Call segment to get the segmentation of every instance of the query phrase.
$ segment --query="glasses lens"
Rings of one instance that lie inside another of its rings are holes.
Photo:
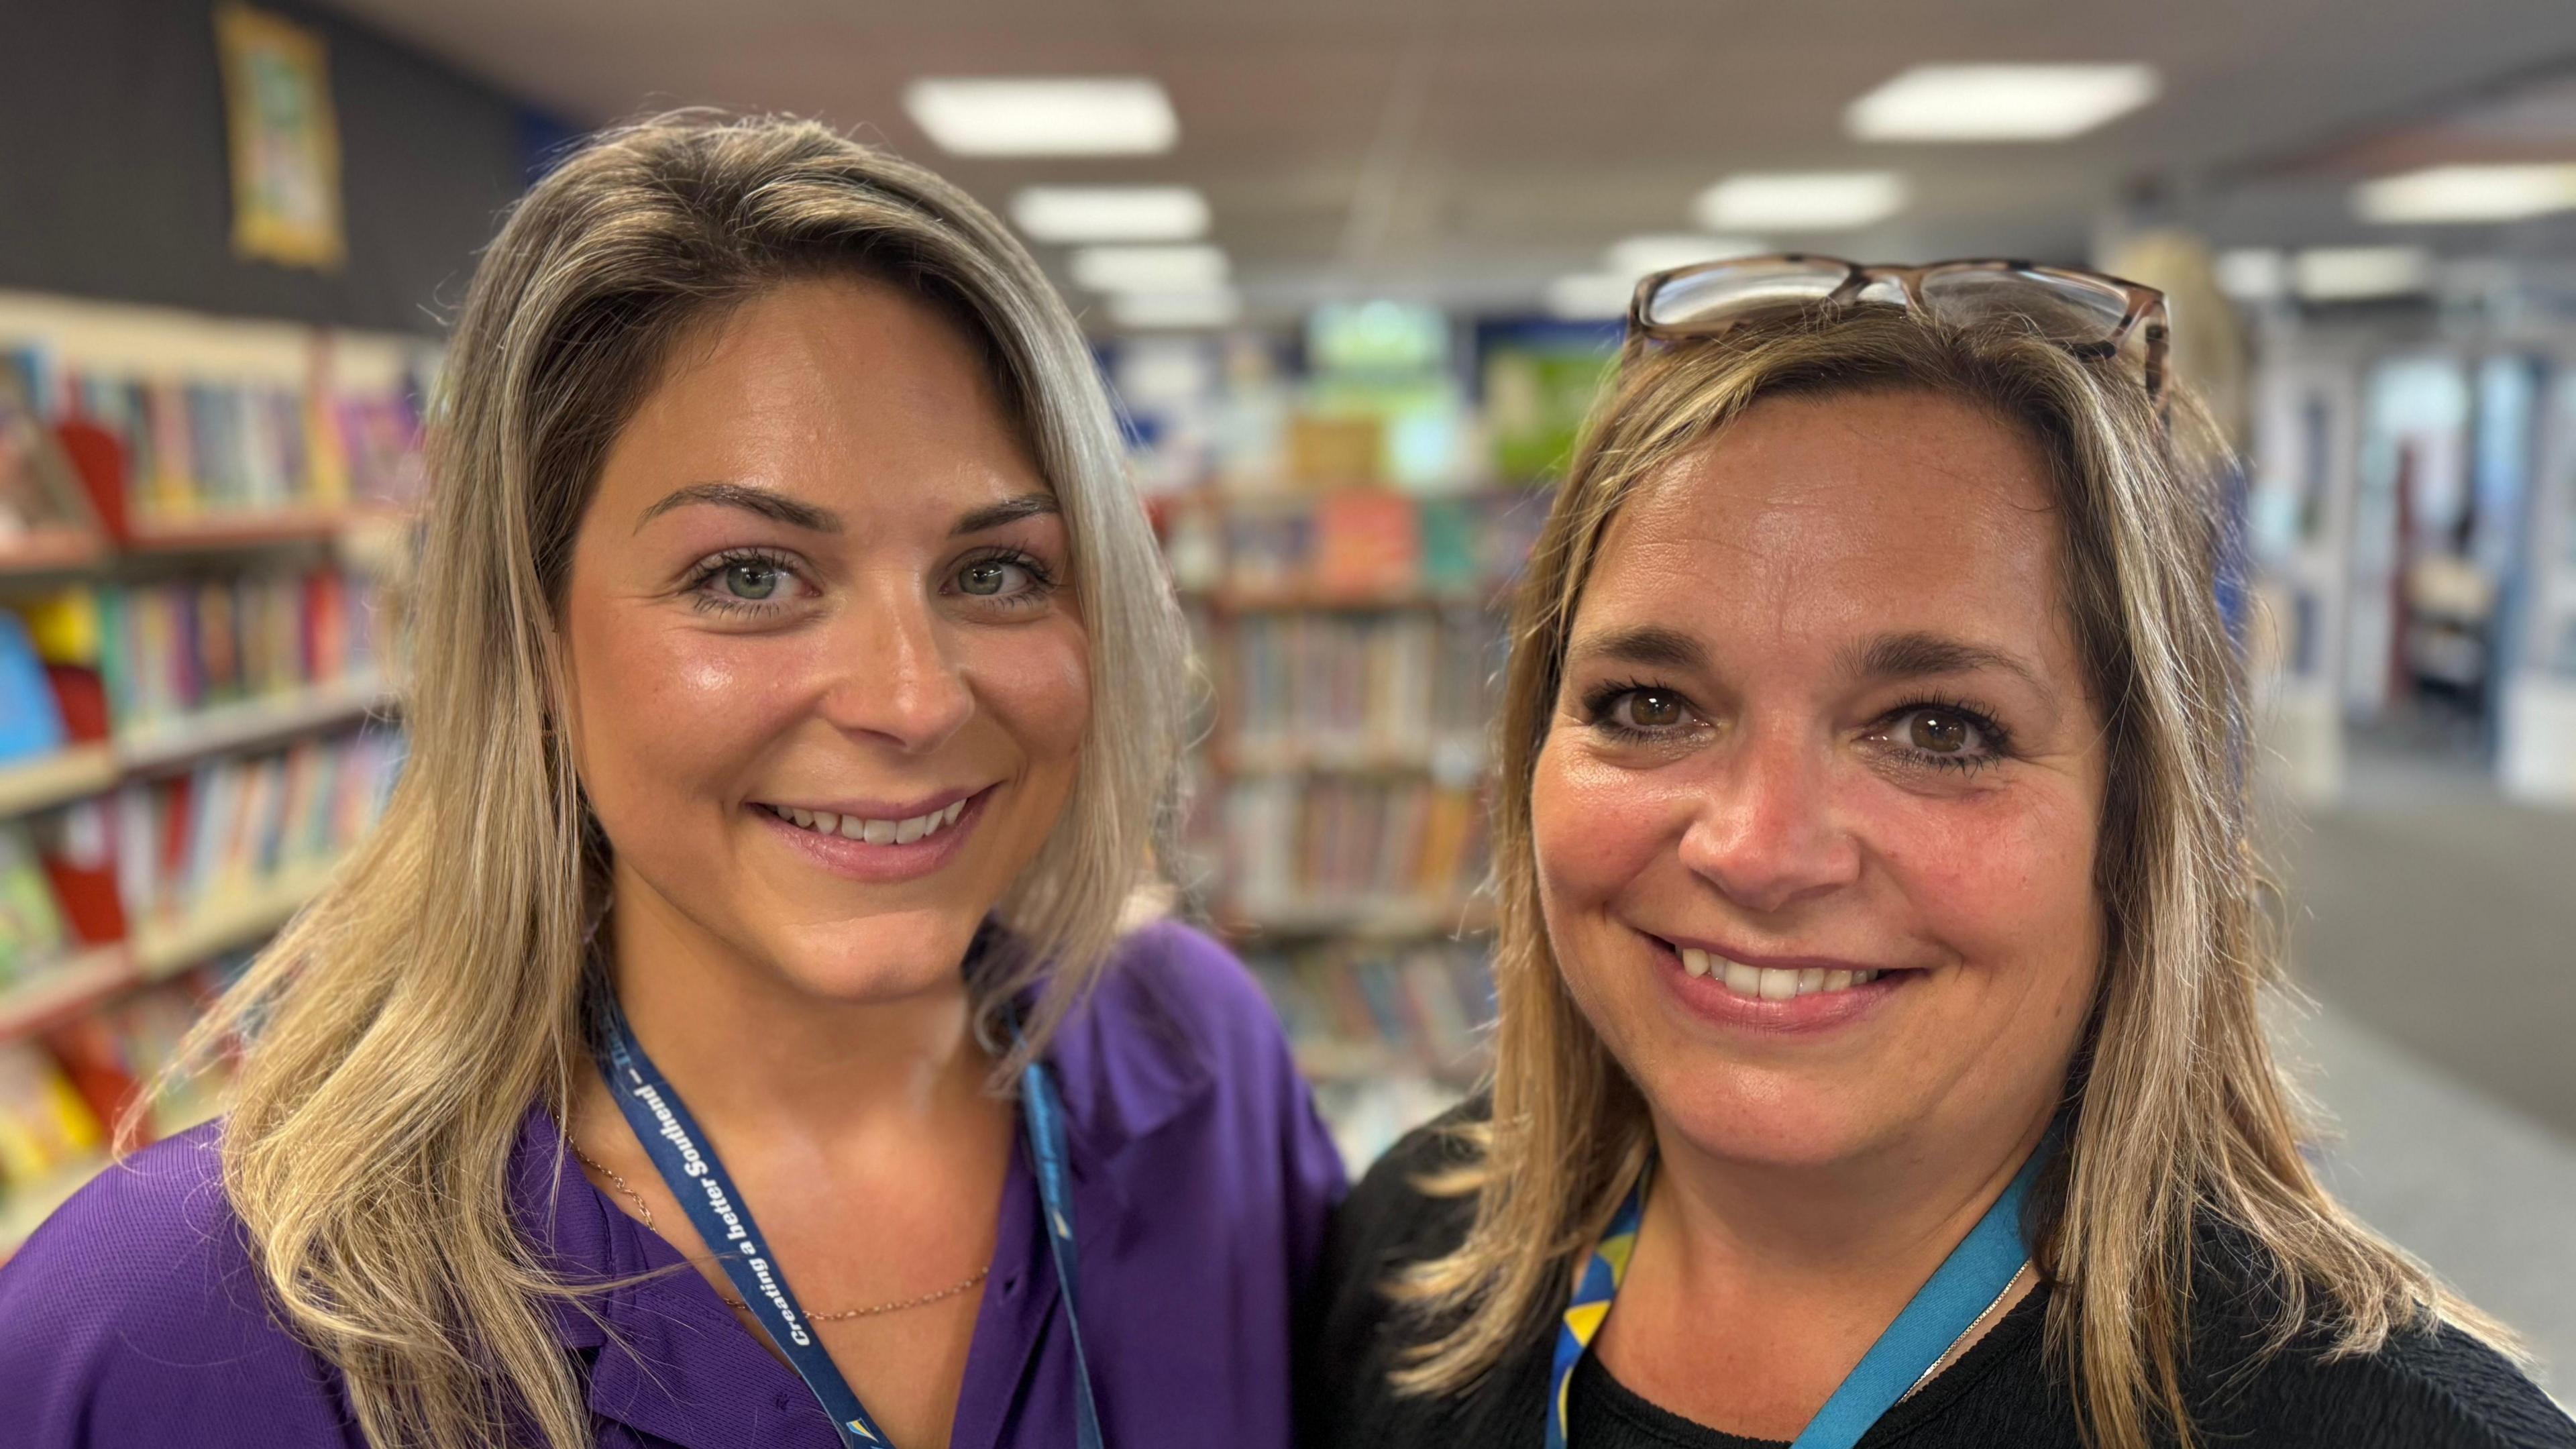
[[[2126,315],[2130,304],[2128,292],[2106,283],[2029,269],[1992,269],[1939,270],[1923,277],[1921,285],[1925,308],[1942,320],[1967,326],[1992,321],[2018,321],[2034,327],[2041,335],[2064,342],[2081,343],[2108,339]]]
[[[1648,298],[1644,319],[1648,327],[1680,331],[1709,331],[1739,316],[1762,310],[1823,300],[1849,277],[1849,267],[1832,260],[1767,258],[1727,264],[1706,271],[1684,274],[1664,282]]]

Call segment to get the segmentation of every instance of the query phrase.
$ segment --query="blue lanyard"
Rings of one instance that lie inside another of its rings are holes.
[[[742,1299],[823,1407],[847,1449],[890,1449],[891,1444],[813,1334],[800,1304],[763,1246],[765,1240],[748,1208],[679,1097],[650,1061],[613,999],[603,1009],[602,1071],[630,1127]],[[1032,1061],[1023,1072],[1021,1098],[1025,1126],[1032,1149],[1046,1230],[1073,1345],[1076,1376],[1076,1438],[1079,1449],[1102,1449],[1103,1442],[1078,1317],[1074,1215],[1068,1184],[1061,1108],[1052,1082],[1040,1064]]]
[[[1900,1400],[2004,1294],[2029,1260],[2021,1229],[2024,1203],[2049,1150],[2046,1142],[2028,1158],[2003,1193],[1887,1328],[1791,1445],[1791,1449],[1851,1449],[1891,1406]],[[1557,1336],[1545,1420],[1547,1449],[1567,1449],[1569,1388],[1573,1372],[1607,1315],[1632,1257],[1650,1171],[1630,1189],[1575,1284]]]

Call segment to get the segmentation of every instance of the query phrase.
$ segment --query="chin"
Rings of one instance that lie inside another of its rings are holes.
[[[1902,1142],[1907,1127],[1885,1098],[1864,1085],[1814,1081],[1804,1074],[1786,1073],[1720,1060],[1689,1060],[1685,1058],[1644,1073],[1630,1072],[1661,1125],[1712,1158],[1745,1164],[1793,1168],[1820,1168],[1850,1161]]]
[[[981,922],[980,916],[948,911],[912,911],[811,925],[770,943],[765,953],[781,976],[800,992],[820,999],[849,1004],[893,1002],[939,993],[960,983],[959,969]]]

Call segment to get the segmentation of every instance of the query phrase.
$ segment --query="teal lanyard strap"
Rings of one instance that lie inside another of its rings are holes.
[[[2006,1189],[1907,1304],[1796,1439],[1790,1449],[1851,1449],[2001,1298],[2029,1260],[2021,1226],[2028,1195],[2055,1142],[2053,1133],[2023,1164]],[[1633,1253],[1652,1165],[1631,1188],[1575,1283],[1557,1336],[1545,1414],[1546,1449],[1569,1449],[1569,1392],[1572,1373],[1609,1312]]]

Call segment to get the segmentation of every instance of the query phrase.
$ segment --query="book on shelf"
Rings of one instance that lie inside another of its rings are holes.
[[[379,815],[401,761],[399,738],[392,730],[364,727],[331,735],[305,737],[278,749],[212,759],[183,775],[127,783],[117,795],[114,827],[117,891],[129,919],[167,924],[183,921],[219,902],[251,896],[268,885],[323,869],[356,841]]]
[[[1380,614],[1284,613],[1247,616],[1237,623],[1224,653],[1220,702],[1240,768],[1267,752],[1312,760],[1417,758],[1427,764],[1437,750],[1464,745],[1472,754],[1489,718],[1489,680],[1502,663],[1502,622],[1483,611],[1405,611]]]
[[[60,416],[97,426],[116,441],[123,453],[121,511],[130,531],[230,517],[407,507],[416,501],[423,480],[416,378],[380,392],[338,391],[319,377],[299,383],[272,378],[148,377],[68,368],[61,370],[52,390]]]
[[[0,821],[0,990],[63,957],[69,950],[70,934],[31,837],[22,823]]]
[[[65,715],[104,715],[118,733],[175,723],[203,710],[374,675],[374,585],[361,573],[320,569],[234,573],[169,581],[66,589],[22,607],[46,645],[51,700]]]
[[[1435,941],[1400,947],[1363,943],[1331,943],[1290,951],[1255,951],[1248,961],[1280,1017],[1295,1050],[1311,1074],[1321,1077],[1366,1075],[1409,1069],[1455,1080],[1473,1076],[1483,1065],[1483,1034],[1494,1013],[1489,955],[1479,943]]]
[[[194,1125],[217,1111],[227,1076],[221,1063],[171,1094],[151,1095],[202,1011],[204,1002],[231,968],[224,964],[132,993],[37,1038],[0,1043],[0,1256],[5,1256],[43,1217],[106,1164],[113,1135],[135,1107],[133,1145],[144,1145]]]
[[[1330,492],[1233,497],[1211,494],[1191,505],[1163,509],[1167,547],[1174,548],[1175,577],[1192,588],[1216,590],[1237,601],[1305,603],[1442,600],[1477,603],[1493,600],[1521,568],[1544,515],[1545,497],[1525,491],[1416,495],[1384,489],[1344,489]]]
[[[1476,790],[1416,776],[1281,776],[1237,779],[1223,800],[1225,876],[1233,910],[1256,919],[1339,902],[1363,917],[1372,909],[1463,901],[1485,875],[1484,816]]]

